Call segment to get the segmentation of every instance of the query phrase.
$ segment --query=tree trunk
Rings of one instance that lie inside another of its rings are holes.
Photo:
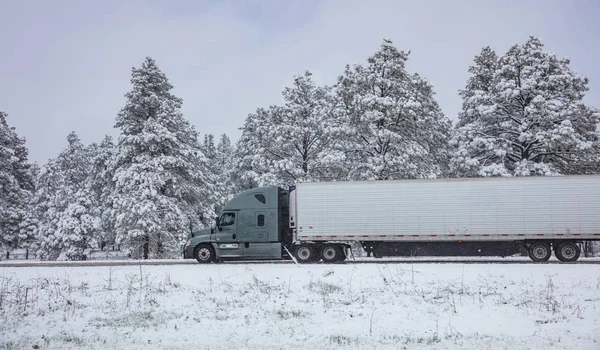
[[[158,237],[157,246],[157,253],[159,257],[159,258],[163,258],[163,251],[164,253],[163,244],[160,236]]]
[[[145,260],[148,259],[149,251],[149,238],[147,234],[145,237],[145,242],[143,247],[144,251],[143,253],[143,257]]]

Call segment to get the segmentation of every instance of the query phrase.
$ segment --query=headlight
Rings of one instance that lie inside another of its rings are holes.
[[[191,246],[191,240],[188,240],[186,244],[186,248],[187,247]]]

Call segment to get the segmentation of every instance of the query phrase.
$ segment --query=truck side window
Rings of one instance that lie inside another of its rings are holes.
[[[261,214],[257,216],[257,226],[261,226],[261,227],[265,225],[265,216],[262,214]]]
[[[264,195],[262,194],[256,194],[255,197],[257,200],[264,204],[266,203],[266,199]]]
[[[221,217],[220,222],[220,226],[226,226],[233,225],[235,222],[235,213],[224,213]]]

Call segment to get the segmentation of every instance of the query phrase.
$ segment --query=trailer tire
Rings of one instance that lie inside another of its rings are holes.
[[[548,261],[552,254],[552,252],[549,244],[545,242],[533,242],[529,247],[528,252],[530,259],[536,262],[544,262]]]
[[[558,259],[562,262],[573,262],[577,260],[580,256],[581,251],[580,247],[576,244],[571,242],[566,242],[564,243],[560,243],[555,249],[555,254]]]
[[[302,244],[298,246],[297,246],[294,252],[294,254],[298,262],[303,263],[307,263],[316,260],[316,254],[314,249],[311,245],[307,244]]]
[[[214,250],[212,246],[207,244],[199,244],[194,250],[194,256],[199,263],[204,264],[209,263],[215,261],[215,254]]]
[[[333,263],[337,261],[341,261],[342,252],[340,246],[333,244],[325,244],[321,249],[321,255],[320,255],[324,263]]]

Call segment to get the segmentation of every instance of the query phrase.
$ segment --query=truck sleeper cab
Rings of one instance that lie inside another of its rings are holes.
[[[273,259],[277,260],[285,258],[287,254],[283,247],[284,243],[291,244],[292,239],[291,234],[287,226],[289,212],[288,207],[288,191],[275,187],[265,187],[252,189],[241,193],[233,198],[225,207],[219,217],[215,218],[215,224],[209,228],[197,229],[193,230],[188,237],[184,251],[184,258],[196,258],[199,262],[204,263],[226,259]]]

